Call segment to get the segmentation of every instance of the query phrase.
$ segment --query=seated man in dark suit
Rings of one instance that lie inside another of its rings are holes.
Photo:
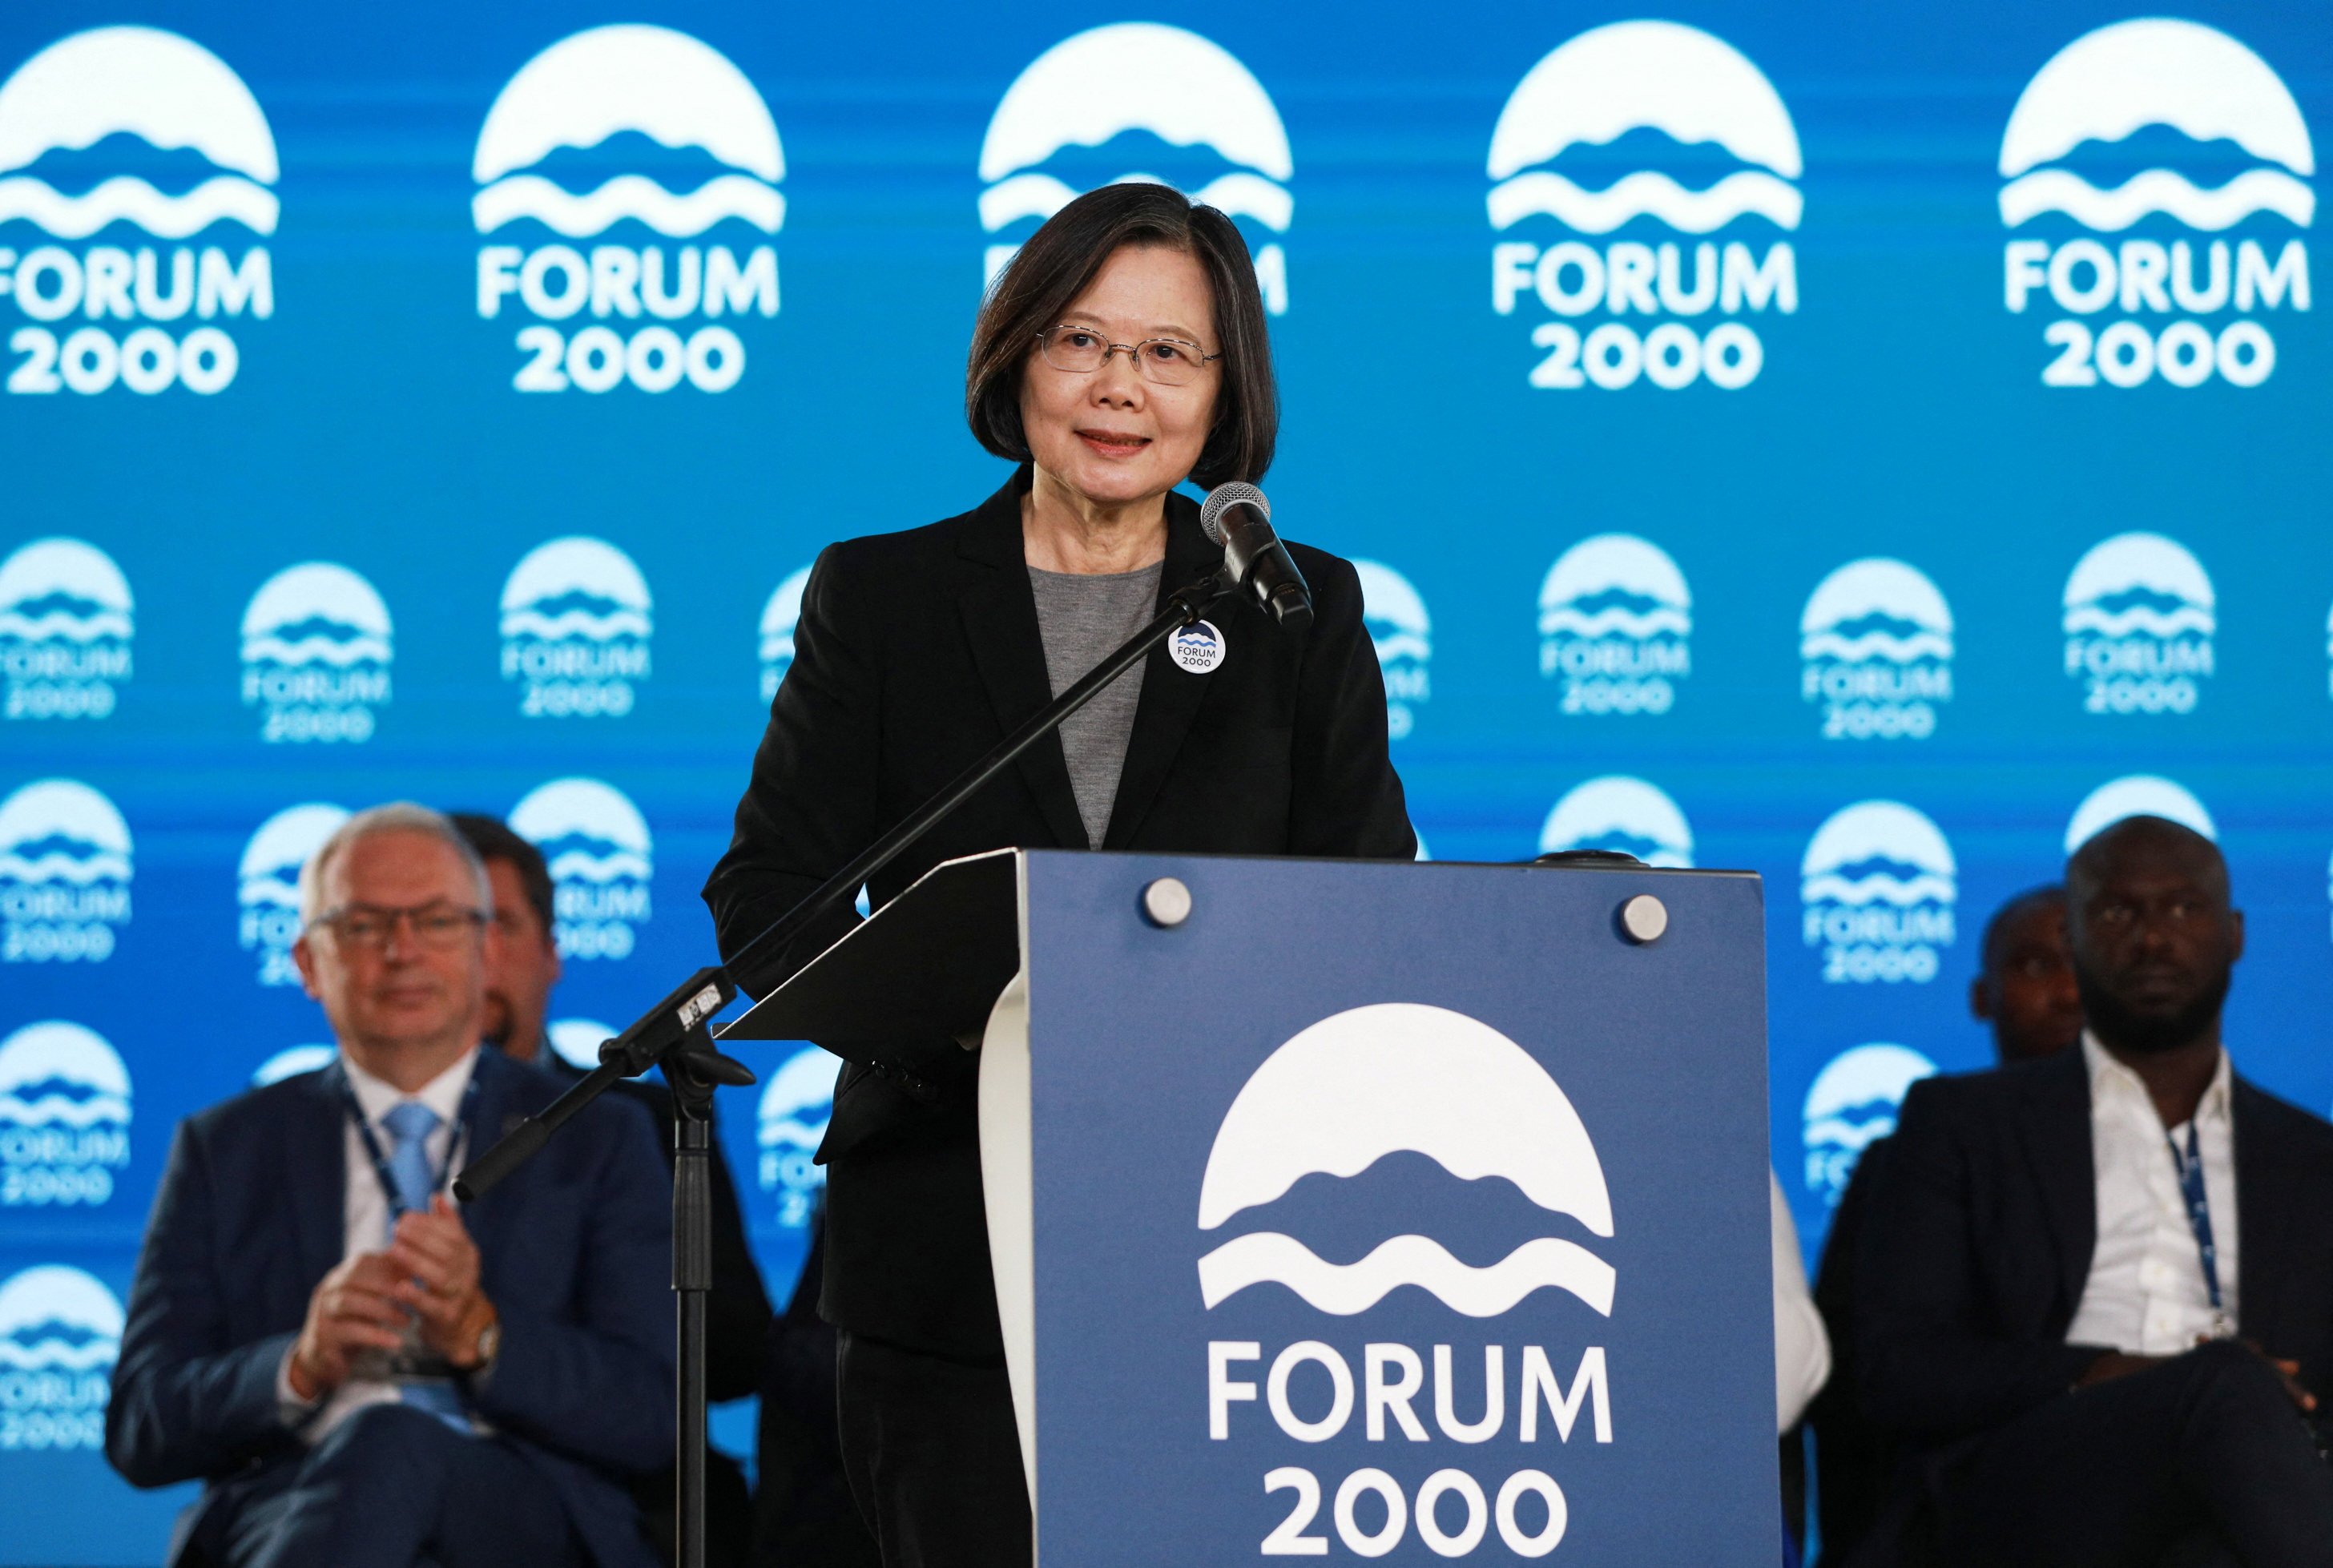
[[[108,1457],[133,1485],[206,1482],[174,1540],[171,1562],[292,1568],[471,1568],[574,1564],[638,1568],[648,1561],[624,1477],[669,1462],[674,1421],[668,1185],[646,1115],[634,1104],[605,1099],[475,1207],[456,1211],[444,1193],[449,1172],[560,1092],[558,1080],[478,1047],[490,896],[483,867],[448,822],[419,806],[394,804],[352,817],[302,869],[298,963],[309,992],[322,1004],[341,1051],[331,1066],[256,1090],[187,1120],[174,1142],[135,1279],[107,1421]]]
[[[585,1074],[552,1050],[549,1037],[550,996],[563,970],[555,936],[555,886],[539,849],[496,816],[457,812],[448,818],[484,863],[493,894],[493,919],[498,940],[488,951],[483,1042],[572,1084]],[[759,1392],[773,1322],[772,1307],[750,1247],[732,1174],[716,1139],[710,1159],[713,1279],[706,1309],[708,1400],[718,1404]],[[707,1455],[707,1559],[715,1568],[744,1559],[751,1526],[745,1473],[733,1458],[715,1448]],[[677,1557],[675,1479],[668,1469],[639,1479],[632,1492],[665,1555]],[[620,1080],[610,1092],[637,1101],[651,1114],[668,1167],[674,1157],[677,1110],[668,1088],[651,1078]]]
[[[1885,1137],[1865,1148],[1832,1217],[1813,1294],[1833,1345],[1834,1374],[1808,1411],[1816,1439],[1817,1493],[1825,1558],[1845,1563],[1876,1521],[1896,1467],[1895,1446],[1863,1417],[1854,1369],[1853,1278],[1869,1194],[1886,1159]],[[1981,967],[1970,988],[1971,1015],[1991,1027],[1996,1060],[2003,1064],[2040,1059],[2078,1045],[2083,1021],[2066,932],[2066,903],[2063,887],[2052,884],[2029,890],[2002,904],[1988,920],[1980,944]]]
[[[2198,833],[2157,817],[2118,822],[2079,848],[2068,866],[2069,937],[2088,1028],[2080,1047],[2021,1067],[1916,1084],[1907,1097],[1874,1190],[1855,1284],[1865,1413],[1909,1444],[1947,1562],[1990,1564],[2235,1563],[2252,1568],[2333,1563],[2333,1483],[2307,1419],[2333,1385],[2333,1130],[2233,1075],[2221,1039],[2221,1009],[2244,938],[2219,850]]]

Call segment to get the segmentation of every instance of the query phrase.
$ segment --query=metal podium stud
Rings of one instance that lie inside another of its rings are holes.
[[[1152,880],[1142,890],[1141,905],[1144,915],[1154,925],[1163,928],[1170,928],[1181,924],[1189,917],[1193,905],[1192,894],[1186,885],[1177,878],[1166,877]]]
[[[1647,944],[1656,941],[1663,936],[1668,925],[1668,914],[1660,899],[1649,894],[1639,894],[1626,900],[1618,912],[1618,921],[1623,937],[1635,944]]]

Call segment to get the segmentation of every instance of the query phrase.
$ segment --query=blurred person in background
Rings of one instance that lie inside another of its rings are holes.
[[[2245,934],[2221,851],[2189,827],[2134,815],[2081,844],[2067,866],[2067,936],[2087,1026],[2078,1049],[1987,1073],[1921,1081],[1909,1091],[1875,1187],[1853,1286],[1861,1409],[1905,1447],[1896,1483],[1910,1533],[1883,1520],[1858,1561],[1889,1562],[1921,1527],[1946,1563],[1994,1565],[2240,1563],[2251,1568],[2333,1565],[2333,1480],[2311,1423],[2333,1380],[2333,1126],[2234,1075],[2221,1016]]]
[[[1813,1297],[1829,1329],[1835,1368],[1830,1381],[1809,1410],[1809,1423],[1814,1433],[1820,1538],[1827,1561],[1844,1563],[1875,1523],[1896,1462],[1896,1445],[1863,1418],[1857,1403],[1852,1297],[1855,1261],[1869,1193],[1887,1156],[1885,1137],[1866,1147],[1841,1196],[1824,1251]],[[2067,936],[2065,891],[2050,883],[2021,893],[2000,906],[1987,922],[1981,945],[1981,967],[1969,990],[1971,1015],[1991,1027],[1996,1061],[2002,1064],[2044,1058],[2077,1045],[2082,1028],[2081,1005]]]
[[[174,1535],[170,1562],[257,1568],[505,1568],[514,1563],[641,1568],[649,1562],[629,1485],[669,1462],[675,1422],[669,1207],[648,1118],[621,1101],[590,1106],[564,1135],[476,1204],[456,1210],[446,1193],[452,1172],[514,1122],[555,1100],[563,1082],[478,1045],[494,936],[487,874],[461,835],[438,813],[401,803],[356,813],[318,849],[302,871],[296,963],[308,993],[322,1004],[340,1049],[331,1064],[242,1094],[183,1122],[174,1140],[132,1287],[105,1430],[108,1459],[134,1486],[205,1482]]]
[[[499,939],[488,955],[482,1036],[485,1043],[571,1083],[585,1074],[552,1050],[549,1036],[551,992],[563,973],[555,935],[554,884],[540,850],[500,819],[485,813],[455,813],[448,818],[484,863],[493,891],[492,919]],[[732,1173],[716,1137],[712,1150],[713,1287],[706,1303],[708,1399],[717,1403],[756,1394],[761,1387],[773,1313],[754,1259]],[[707,1474],[707,1558],[716,1565],[742,1562],[747,1554],[750,1513],[744,1473],[734,1459],[714,1449]],[[677,1513],[674,1481],[668,1467],[662,1474],[645,1478],[634,1490],[659,1554],[670,1561],[676,1550]],[[674,1155],[675,1107],[669,1090],[658,1080],[640,1078],[620,1081],[610,1092],[635,1099],[654,1117],[668,1171]]]

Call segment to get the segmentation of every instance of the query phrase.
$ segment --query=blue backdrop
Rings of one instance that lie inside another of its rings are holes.
[[[569,969],[555,1016],[620,1023],[711,950],[696,890],[718,849],[789,640],[800,571],[825,541],[962,511],[1003,476],[962,429],[961,363],[983,280],[1070,193],[1128,175],[1170,179],[1238,215],[1271,303],[1287,415],[1270,488],[1286,533],[1365,561],[1401,769],[1433,855],[1499,860],[1580,842],[1767,876],[1773,1150],[1813,1256],[1842,1174],[1916,1073],[1987,1059],[1963,1003],[1983,916],[2059,866],[2069,833],[2137,807],[2210,824],[2252,920],[2230,1034],[2245,1071],[2311,1109],[2333,1101],[2333,1071],[2309,1024],[2328,1007],[2328,341],[2312,307],[2313,138],[2333,110],[2323,18],[2233,0],[2178,22],[2062,1],[2026,7],[1690,5],[1655,23],[1618,12],[1185,4],[1074,35],[1055,7],[475,6],[16,3],[0,38],[0,1560],[151,1562],[176,1497],[131,1499],[93,1449],[139,1227],[174,1121],[323,1033],[286,970],[292,869],[341,810],[398,796],[508,812],[555,856]],[[831,1064],[760,1049],[769,1093],[730,1101],[723,1128],[775,1290],[794,1270]]]

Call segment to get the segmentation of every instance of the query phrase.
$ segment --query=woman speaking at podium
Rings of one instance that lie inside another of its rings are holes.
[[[969,512],[921,528],[836,543],[820,555],[804,592],[793,660],[775,697],[728,849],[705,890],[726,957],[1162,611],[1166,596],[1222,563],[1180,485],[1260,479],[1274,454],[1278,403],[1264,313],[1246,245],[1227,216],[1160,185],[1107,186],[1073,201],[1040,228],[995,282],[974,322],[965,411],[980,445],[1019,466],[1001,489]],[[1388,753],[1384,692],[1354,569],[1342,558],[1291,544],[1316,605],[1310,630],[1288,633],[1244,597],[1211,611],[1221,650],[1203,673],[1158,648],[870,881],[878,907],[942,860],[1005,847],[1410,859],[1416,843]],[[849,1480],[889,1567],[1030,1563],[1030,1515],[989,1269],[976,1134],[976,1054],[939,1039],[905,1041],[843,1069],[821,1158],[830,1170],[822,1312],[840,1330],[840,1433]],[[739,976],[763,991],[781,974]]]

